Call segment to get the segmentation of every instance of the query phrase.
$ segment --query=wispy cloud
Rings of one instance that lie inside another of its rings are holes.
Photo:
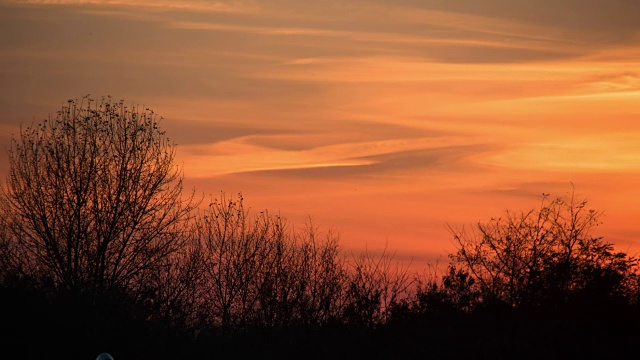
[[[492,164],[511,169],[530,169],[544,171],[554,171],[563,172],[572,171],[598,173],[607,172],[627,172],[640,173],[640,132],[632,133],[601,133],[597,135],[585,136],[577,136],[547,141],[534,141],[517,146],[512,149],[491,156],[487,161]]]
[[[346,166],[358,166],[368,164],[372,161],[343,159],[338,156],[323,156],[312,151],[291,151],[261,148],[237,140],[224,142],[208,146],[187,146],[182,148],[185,166],[191,169],[189,173],[191,177],[205,177],[237,173],[260,171],[308,168]]]
[[[191,171],[191,176],[207,176],[260,171],[298,170],[303,169],[341,167],[358,167],[371,166],[367,169],[362,169],[359,173],[364,174],[373,172],[380,173],[411,168],[447,167],[446,161],[451,169],[455,168],[451,156],[463,157],[479,153],[484,144],[473,144],[463,137],[440,136],[421,138],[391,139],[363,142],[351,142],[345,141],[348,136],[334,144],[323,145],[308,149],[289,149],[269,148],[257,145],[254,137],[269,138],[270,135],[255,135],[247,138],[238,138],[209,145],[188,145],[182,148],[185,163],[192,169],[198,168],[197,173]],[[301,141],[308,139],[304,134],[300,134]]]
[[[166,10],[204,11],[209,12],[234,13],[241,13],[254,12],[256,8],[240,1],[216,1],[194,0],[177,1],[159,0],[59,0],[4,0],[9,4],[16,6],[22,6],[26,5],[37,6],[46,6],[83,5],[102,6],[118,8],[140,8]],[[122,15],[125,12],[115,12],[110,14]]]

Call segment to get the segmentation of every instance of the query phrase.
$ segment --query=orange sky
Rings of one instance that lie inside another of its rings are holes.
[[[443,256],[454,249],[446,225],[460,226],[501,214],[505,209],[522,210],[537,206],[542,192],[560,196],[572,190],[589,199],[590,205],[604,211],[601,234],[627,252],[640,254],[640,189],[640,45],[639,2],[623,0],[604,1],[430,0],[314,1],[282,0],[260,1],[43,0],[23,1],[0,0],[0,135],[5,145],[20,126],[54,112],[71,97],[111,95],[132,104],[146,104],[164,116],[163,126],[178,145],[178,160],[183,164],[188,185],[205,194],[242,192],[251,209],[277,211],[299,225],[310,216],[317,226],[339,230],[344,249],[379,249],[386,244],[402,258],[421,262]],[[3,152],[0,170],[5,174],[8,162]]]

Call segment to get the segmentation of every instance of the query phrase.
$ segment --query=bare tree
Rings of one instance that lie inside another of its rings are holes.
[[[176,148],[159,128],[159,120],[152,109],[126,106],[123,101],[113,102],[109,96],[98,102],[86,97],[79,101],[71,100],[54,115],[37,124],[21,129],[20,135],[12,140],[9,156],[9,173],[6,186],[2,187],[2,196],[8,218],[12,249],[17,260],[13,267],[34,278],[49,281],[57,287],[75,291],[98,292],[116,288],[137,291],[183,246],[185,222],[194,206],[193,195],[183,198],[182,172],[173,162]]]
[[[342,316],[346,302],[345,296],[348,282],[348,272],[346,260],[340,251],[338,234],[329,231],[322,236],[317,228],[309,221],[304,231],[297,234],[301,261],[300,271],[296,271],[300,277],[300,289],[304,298],[303,305],[300,310],[305,323],[316,324],[325,324],[335,320]]]
[[[243,204],[241,195],[237,200],[227,199],[224,195],[219,199],[212,199],[208,207],[197,215],[192,232],[202,248],[203,267],[205,279],[200,293],[201,305],[201,316],[207,325],[218,328],[223,332],[244,326],[250,321],[259,298],[259,288],[262,281],[261,276],[274,248],[273,244],[285,235],[282,228],[282,219],[270,216],[263,212],[251,219]]]
[[[296,324],[319,325],[340,317],[343,305],[347,276],[343,257],[339,254],[337,237],[329,231],[324,239],[318,239],[318,231],[310,224],[301,232],[296,232],[282,216],[269,214],[267,210],[252,214],[245,208],[241,194],[234,198],[227,198],[223,193],[220,198],[212,199],[211,203],[196,216],[193,233],[201,247],[204,274],[200,291],[200,316],[208,327],[227,333],[250,327],[272,327]]]
[[[17,251],[13,248],[15,245],[11,240],[8,217],[9,213],[7,209],[6,202],[0,197],[0,284],[6,284],[9,280],[9,278],[16,275],[20,276],[19,273],[22,269],[15,260],[18,256]]]
[[[331,232],[326,233],[324,239],[310,221],[300,233],[290,228],[288,235],[275,243],[275,250],[269,260],[269,265],[265,269],[258,312],[261,324],[268,327],[296,324],[313,325],[322,325],[339,318],[345,304],[345,293],[348,276],[344,257],[339,252],[337,235]]]
[[[151,273],[141,289],[141,299],[145,307],[147,314],[156,319],[163,319],[166,328],[180,328],[183,332],[192,331],[197,332],[199,323],[197,308],[199,304],[198,300],[199,290],[203,286],[205,273],[203,267],[202,253],[200,247],[192,243],[194,237],[189,237],[189,241],[181,248],[164,259],[157,267],[158,271]]]
[[[409,294],[409,290],[414,283],[415,277],[409,270],[409,264],[404,264],[394,259],[394,254],[388,253],[385,246],[384,252],[376,256],[367,250],[357,255],[353,255],[350,260],[351,269],[349,276],[344,319],[349,323],[359,326],[373,327],[386,323],[396,306],[406,299]]]
[[[623,296],[628,282],[633,281],[637,267],[637,260],[626,256],[626,254],[613,251],[613,246],[602,239],[593,235],[594,228],[600,224],[599,211],[587,208],[587,200],[577,201],[573,193],[568,197],[558,197],[550,200],[545,193],[539,209],[517,213],[507,212],[504,217],[493,218],[487,223],[478,223],[473,230],[449,228],[459,249],[452,257],[453,264],[472,275],[481,290],[484,302],[496,301],[512,307],[536,306],[546,303],[565,303],[575,294],[591,291],[605,297],[614,296]]]

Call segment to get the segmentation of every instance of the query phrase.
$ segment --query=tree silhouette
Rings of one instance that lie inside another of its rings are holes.
[[[408,264],[404,264],[395,260],[394,255],[387,252],[387,248],[378,256],[366,251],[352,257],[350,262],[351,268],[346,296],[346,305],[342,320],[350,324],[370,328],[385,324],[395,307],[405,299],[409,288],[413,285],[413,279],[408,269]]]
[[[302,232],[295,232],[282,217],[270,214],[265,210],[253,215],[244,207],[242,195],[227,199],[223,193],[220,198],[212,199],[208,207],[199,212],[193,224],[193,233],[201,249],[203,275],[199,283],[199,311],[207,326],[225,334],[250,327],[273,328],[296,324],[319,325],[338,317],[342,306],[346,276],[343,259],[339,256],[337,238],[330,233],[323,239],[316,239],[317,231],[311,224]]]
[[[175,147],[159,128],[159,121],[152,109],[125,106],[124,101],[112,102],[110,96],[97,102],[85,97],[80,101],[72,100],[53,116],[37,124],[21,129],[19,137],[13,139],[9,153],[9,172],[6,187],[2,187],[2,199],[10,233],[10,242],[4,247],[12,251],[10,267],[16,272],[73,292],[98,293],[118,288],[140,293],[148,281],[184,243],[184,225],[194,205],[193,197],[183,201],[182,172],[173,164]]]
[[[298,357],[302,354],[323,358],[348,357],[517,357],[525,351],[536,356],[570,351],[574,355],[578,344],[590,354],[589,343],[620,344],[607,334],[638,334],[635,324],[640,317],[640,282],[638,260],[614,249],[613,245],[594,235],[601,213],[571,196],[552,198],[544,194],[539,208],[521,212],[510,212],[469,228],[450,229],[457,247],[443,276],[422,278],[385,250],[377,255],[368,251],[348,256],[341,252],[337,233],[322,234],[310,222],[299,232],[283,217],[264,211],[251,214],[241,196],[214,198],[202,209],[192,194],[183,194],[181,169],[173,164],[175,147],[159,128],[159,120],[151,109],[126,106],[107,97],[98,102],[85,97],[80,101],[72,100],[53,116],[23,130],[11,142],[8,178],[0,193],[0,291],[4,314],[0,335],[24,358],[41,358],[54,348],[74,358],[85,359],[105,348],[117,357],[154,358],[210,358],[228,355]],[[626,344],[635,348],[637,341],[629,339]],[[74,349],[65,349],[71,339]]]
[[[486,223],[479,222],[474,230],[450,228],[458,248],[451,258],[454,265],[467,272],[476,280],[484,303],[504,304],[510,307],[532,307],[567,304],[585,300],[593,304],[597,302],[630,301],[629,286],[637,282],[636,273],[638,261],[621,252],[614,252],[613,245],[593,235],[594,228],[600,224],[598,211],[587,208],[587,200],[577,201],[573,193],[568,197],[550,198],[544,194],[540,209],[517,213],[509,212],[503,217],[492,218]]]

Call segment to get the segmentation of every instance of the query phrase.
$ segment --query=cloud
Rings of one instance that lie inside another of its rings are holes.
[[[602,133],[595,135],[574,136],[570,138],[552,139],[546,141],[542,139],[534,140],[498,154],[493,154],[485,160],[490,164],[501,166],[512,170],[527,169],[532,169],[544,171],[573,172],[625,172],[640,173],[640,164],[638,160],[640,153],[640,132],[628,132],[626,133]]]
[[[311,37],[316,39],[316,46],[323,46],[319,38],[329,38],[334,40],[332,47],[340,46],[342,50],[357,49],[360,54],[380,55],[415,56],[434,61],[464,63],[500,63],[544,60],[573,57],[586,54],[587,48],[566,38],[558,37],[545,27],[524,24],[506,20],[446,11],[423,9],[417,10],[389,5],[385,7],[358,3],[358,15],[348,16],[339,13],[333,20],[319,19],[323,11],[325,16],[335,14],[326,7],[318,9],[320,13],[303,23],[296,17],[288,17],[282,13],[274,21],[265,16],[257,16],[250,22],[245,21],[231,22],[214,19],[195,21],[171,21],[169,26],[181,29],[245,33],[260,37],[300,38]],[[288,46],[293,49],[302,43],[287,41]],[[266,14],[279,13],[273,9],[262,9]],[[381,16],[385,16],[386,22],[376,21]],[[301,12],[310,10],[301,6]]]
[[[254,136],[246,138],[245,142],[268,148],[295,151],[311,150],[315,148],[325,148],[332,145],[376,142],[391,139],[419,139],[445,135],[442,131],[389,123],[369,122],[341,119],[328,119],[323,122],[319,122],[314,125],[308,124],[315,129],[264,136]]]
[[[217,1],[195,0],[172,1],[168,0],[67,0],[7,0],[6,3],[15,6],[87,6],[139,8],[166,10],[201,11],[217,13],[245,13],[254,11],[255,7],[249,6],[247,2],[235,1]],[[127,15],[123,12],[119,12],[111,13],[105,12],[104,15]]]
[[[416,0],[375,0],[382,6],[404,6],[418,10],[436,10],[483,18],[495,19],[497,21],[508,21],[525,26],[534,26],[546,29],[545,33],[554,33],[558,36],[566,39],[573,37],[573,42],[581,42],[586,41],[591,44],[595,43],[624,42],[629,40],[628,36],[639,29],[636,14],[640,13],[640,3],[626,0],[615,0],[603,2],[598,0],[568,0],[560,2],[553,0],[540,0],[535,2],[520,0],[488,0],[480,2],[473,0],[430,0],[426,1]]]
[[[600,93],[600,94],[608,92],[629,92],[640,91],[640,75],[636,72],[627,71],[621,73],[596,76],[588,80],[587,86],[591,88],[591,92]]]
[[[261,136],[280,133],[279,130],[267,127],[249,126],[231,123],[207,122],[190,120],[184,119],[172,119],[175,121],[163,121],[162,125],[167,134],[171,134],[171,138],[178,143],[181,147],[189,145],[202,144],[208,144],[228,141],[232,139],[256,136]]]
[[[396,174],[403,174],[407,175],[414,171],[419,173],[423,170],[453,172],[464,172],[477,170],[473,163],[466,161],[469,157],[474,157],[493,148],[486,145],[462,145],[456,146],[426,149],[403,151],[384,154],[345,159],[343,163],[332,166],[314,166],[256,170],[263,175],[274,177],[284,177],[322,179],[349,179],[375,176],[392,177]]]

